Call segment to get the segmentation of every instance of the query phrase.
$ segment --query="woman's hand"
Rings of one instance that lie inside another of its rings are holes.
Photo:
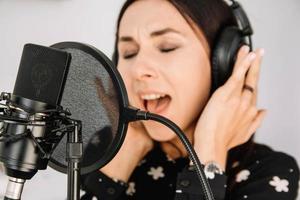
[[[127,133],[124,142],[116,156],[105,166],[99,170],[108,176],[120,180],[127,182],[131,175],[134,170],[141,160],[153,147],[153,141],[147,133],[143,125],[140,121],[136,121],[138,122],[133,122],[129,123]]]
[[[225,84],[216,90],[208,102],[201,115],[197,123],[194,136],[194,147],[201,161],[204,163],[211,161],[217,162],[225,170],[227,155],[228,150],[243,143],[247,142],[260,125],[261,124],[266,113],[266,110],[258,110],[256,105],[257,97],[257,87],[259,75],[259,71],[264,50],[260,49],[250,53],[249,52],[249,46],[243,46],[239,51],[232,75]],[[245,85],[249,86],[255,90],[253,91],[244,88]]]

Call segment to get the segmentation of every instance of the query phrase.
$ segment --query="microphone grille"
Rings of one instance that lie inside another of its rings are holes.
[[[24,97],[29,99],[46,103],[53,106],[59,105],[61,98],[64,85],[68,71],[69,64],[71,56],[67,52],[52,48],[33,44],[26,44],[24,47],[22,56],[17,76],[13,93],[18,96]]]

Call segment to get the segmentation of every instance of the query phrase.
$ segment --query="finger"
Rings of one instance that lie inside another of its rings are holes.
[[[250,126],[248,130],[248,135],[250,134],[252,135],[260,126],[267,113],[267,110],[263,109],[264,110],[259,110],[257,115]]]
[[[254,107],[255,106],[257,105],[257,101],[258,87],[255,88],[257,89],[254,89],[253,95],[251,103]]]
[[[263,54],[264,54],[264,50],[263,49],[259,49],[255,51],[256,57],[252,63],[246,75],[245,82],[244,86],[245,86],[249,87],[253,89],[253,91],[243,88],[242,95],[242,100],[243,102],[247,102],[249,105],[251,104],[255,105],[256,104],[257,92],[257,87],[258,83],[259,75],[260,68]]]
[[[104,90],[103,84],[100,78],[96,76],[94,82],[96,86],[97,94],[100,101],[103,106],[103,108],[108,112],[106,112],[110,122],[115,122],[115,116],[118,116],[118,105],[117,98],[111,98],[113,97],[105,93],[105,88]],[[114,90],[111,91],[115,92]]]
[[[253,86],[254,90],[254,93],[252,97],[252,105],[256,105],[257,103],[258,85],[260,74],[261,65],[263,58],[265,52],[264,49],[259,49],[258,52],[258,57],[254,62],[254,66],[252,71],[249,71],[250,75],[252,72],[254,75],[254,77],[251,81],[251,77],[248,78],[248,75],[246,79],[246,84]]]
[[[234,74],[241,65],[241,63],[247,56],[249,54],[250,48],[248,45],[243,45],[239,50],[237,56],[237,58],[235,62],[235,65],[234,65],[232,74]],[[230,89],[230,83],[227,82],[230,82],[230,78],[229,78],[224,85],[224,87],[228,87],[229,88],[225,91],[229,93],[227,94],[230,95],[231,93],[231,91],[234,87],[233,83],[231,86],[232,86]]]
[[[251,66],[248,72],[246,77],[245,84],[246,84],[256,89],[258,84],[259,74],[261,64],[263,55],[264,55],[264,49],[259,49],[255,51],[256,55],[257,55],[256,58],[251,65]]]
[[[257,55],[253,52],[251,52],[241,61],[235,72],[233,72],[232,76],[229,78],[227,86],[231,92],[238,94],[241,94],[243,85],[244,85],[245,79],[246,74],[250,66],[254,60],[256,56]]]
[[[95,83],[97,91],[97,94],[99,99],[103,104],[106,110],[111,110],[115,104],[112,104],[110,101],[110,100],[105,93],[105,90],[102,83],[101,79],[99,77],[95,77],[94,83]]]
[[[236,146],[244,143],[248,141],[256,131],[261,124],[263,120],[264,119],[267,112],[266,110],[259,110],[258,113],[252,123],[249,127],[244,134],[239,137],[235,137],[231,140],[229,144],[229,148],[232,148]]]
[[[99,77],[95,77],[95,78],[94,82],[97,88],[97,92],[98,96],[100,99],[104,99],[105,95],[105,90],[102,84],[102,82],[100,78]]]
[[[228,87],[228,90],[231,94],[231,89],[232,91],[235,87],[234,82],[232,79],[233,74],[237,73],[236,72],[241,66],[242,61],[246,58],[249,53],[250,49],[250,47],[246,45],[244,45],[239,49],[236,61],[234,66],[233,71],[230,77],[223,86]]]
[[[134,129],[144,129],[144,123],[143,125],[142,121],[133,121],[135,122],[130,122],[128,126],[129,127],[133,128]]]
[[[236,61],[233,69],[233,73],[238,69],[241,63],[246,57],[249,54],[250,48],[248,45],[243,45],[239,50],[238,52]]]

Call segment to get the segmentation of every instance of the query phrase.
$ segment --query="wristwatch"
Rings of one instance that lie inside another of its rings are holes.
[[[220,167],[216,162],[212,161],[211,162],[207,162],[204,166],[204,170],[205,174],[208,179],[213,179],[215,178],[215,174],[222,175],[224,173],[221,169]]]

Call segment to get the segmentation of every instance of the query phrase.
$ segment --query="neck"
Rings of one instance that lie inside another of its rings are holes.
[[[164,152],[173,160],[182,157],[188,157],[188,153],[184,146],[179,138],[179,137],[176,136],[175,138],[169,141],[161,143],[161,146]],[[192,145],[194,140],[193,138],[196,125],[197,121],[193,123],[192,124],[192,125],[187,128],[184,132],[186,136]]]

